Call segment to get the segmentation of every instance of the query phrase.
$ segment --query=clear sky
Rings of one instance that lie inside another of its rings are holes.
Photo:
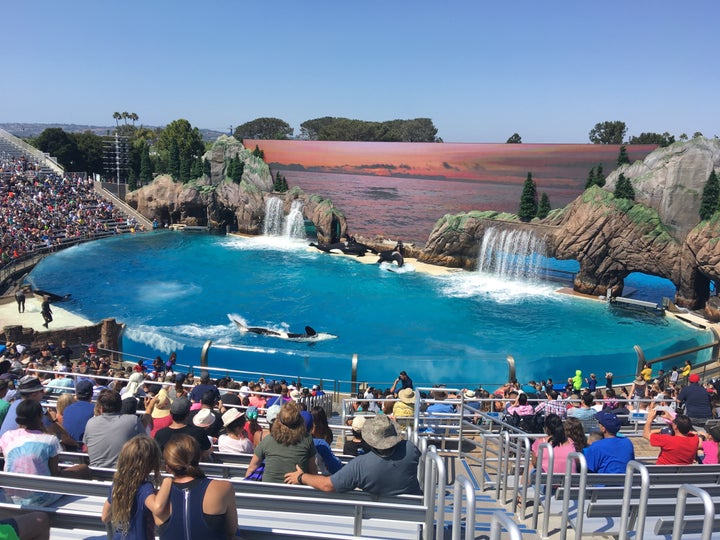
[[[620,0],[572,1],[420,0],[311,1],[187,0],[14,0],[3,7],[3,48],[0,81],[0,122],[23,122],[113,125],[112,112],[136,112],[141,124],[159,126],[183,117],[199,128],[226,130],[259,117],[277,117],[289,123],[298,135],[302,121],[327,115],[374,121],[430,117],[445,142],[503,142],[516,131],[524,142],[587,143],[588,133],[598,121],[621,120],[627,123],[629,136],[647,132],[720,135],[720,29],[720,1]]]

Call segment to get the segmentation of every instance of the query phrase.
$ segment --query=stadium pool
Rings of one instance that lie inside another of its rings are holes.
[[[134,236],[121,236],[80,245],[45,258],[27,278],[34,287],[72,296],[62,307],[96,322],[110,316],[127,325],[122,342],[124,352],[151,358],[177,351],[180,364],[198,365],[202,344],[211,339],[210,366],[254,372],[349,381],[353,353],[358,355],[358,380],[388,385],[403,368],[420,384],[441,382],[466,386],[501,384],[507,377],[506,355],[514,356],[520,381],[550,377],[557,381],[572,376],[577,368],[602,378],[607,370],[616,373],[616,381],[631,380],[637,360],[632,346],[638,344],[650,359],[711,341],[711,335],[673,319],[619,311],[602,302],[557,294],[557,284],[502,280],[472,271],[434,277],[407,269],[403,274],[309,249],[304,241],[262,237],[250,238],[161,231]],[[240,334],[226,315],[237,314],[253,325],[302,332],[305,325],[339,337],[320,342],[295,342],[253,334]]]

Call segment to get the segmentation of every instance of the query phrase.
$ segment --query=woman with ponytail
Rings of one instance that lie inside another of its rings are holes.
[[[113,540],[151,540],[155,538],[155,525],[152,512],[156,501],[155,489],[160,479],[160,449],[155,440],[145,435],[137,435],[124,444],[119,455],[110,496],[104,505],[102,512],[102,521],[110,525],[114,533]]]
[[[575,451],[575,446],[571,440],[569,440],[564,429],[562,420],[557,414],[548,414],[545,419],[544,429],[547,437],[537,439],[532,446],[532,465],[537,468],[538,447],[541,443],[548,442],[552,446],[554,459],[553,464],[553,474],[565,474],[568,454]],[[548,451],[543,452],[541,467],[543,472],[548,472]]]
[[[236,538],[238,522],[235,493],[231,483],[223,480],[209,480],[199,467],[201,449],[196,439],[188,435],[179,434],[173,436],[165,446],[163,454],[166,469],[173,477],[164,479],[156,497],[153,513],[158,526],[160,540],[194,539],[213,540],[222,540]]]

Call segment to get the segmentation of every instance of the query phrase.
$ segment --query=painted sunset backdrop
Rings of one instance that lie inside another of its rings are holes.
[[[248,149],[260,148],[273,173],[278,172],[286,177],[290,187],[297,186],[309,193],[315,193],[330,199],[346,215],[349,233],[365,236],[378,236],[424,245],[437,220],[444,215],[477,210],[492,210],[517,213],[523,184],[529,171],[537,185],[538,194],[547,193],[553,209],[563,207],[582,193],[591,168],[602,165],[606,177],[616,166],[621,145],[564,144],[388,143],[267,140],[244,140],[244,144]],[[655,149],[655,145],[626,145],[630,161],[640,160]]]

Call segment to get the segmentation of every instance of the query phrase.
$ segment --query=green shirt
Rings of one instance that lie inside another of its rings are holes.
[[[289,472],[294,472],[298,464],[303,471],[308,471],[308,466],[310,459],[314,459],[316,452],[312,437],[307,433],[297,444],[288,446],[280,444],[270,435],[264,437],[256,448],[254,454],[264,461],[265,467],[262,478],[263,482],[284,483],[284,475]]]

